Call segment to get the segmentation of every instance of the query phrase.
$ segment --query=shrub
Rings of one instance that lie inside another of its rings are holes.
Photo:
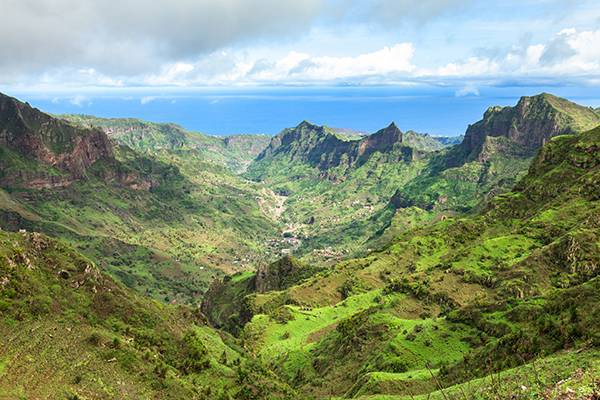
[[[89,343],[95,346],[100,346],[102,343],[102,337],[99,333],[95,332],[89,336],[87,340],[88,342]]]

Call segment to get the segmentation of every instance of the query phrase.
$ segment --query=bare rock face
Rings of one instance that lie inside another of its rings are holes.
[[[492,137],[504,137],[510,139],[514,143],[530,150],[536,150],[543,146],[550,138],[558,135],[571,134],[588,130],[600,124],[600,118],[592,109],[578,105],[569,101],[549,94],[544,93],[539,95],[530,97],[522,97],[515,107],[490,107],[484,114],[483,119],[470,126],[467,130],[461,146],[468,159],[476,159],[485,147],[486,139]]]
[[[98,129],[85,129],[74,126],[64,121],[52,117],[32,107],[13,98],[0,94],[0,142],[3,152],[7,151],[17,155],[27,161],[49,166],[48,170],[41,168],[22,168],[18,172],[14,171],[2,177],[2,184],[19,184],[23,186],[35,188],[65,186],[76,180],[84,178],[89,167],[100,160],[114,160],[112,145],[105,133]],[[52,167],[54,173],[49,172]]]

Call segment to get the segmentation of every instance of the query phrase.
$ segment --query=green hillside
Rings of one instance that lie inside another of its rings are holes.
[[[319,259],[337,259],[355,251],[357,243],[362,243],[381,227],[372,217],[385,207],[396,189],[406,184],[419,175],[426,166],[428,154],[444,147],[430,136],[410,132],[403,133],[394,124],[371,135],[352,139],[342,138],[328,128],[314,125],[305,121],[296,127],[284,130],[274,138],[269,146],[250,166],[246,176],[265,185],[281,196],[285,209],[281,217],[291,238],[296,240],[297,250],[301,255],[313,250],[312,257]]]
[[[400,187],[392,200],[393,207],[397,209],[414,206],[439,212],[467,211],[497,194],[510,190],[519,179],[525,174],[530,163],[540,146],[554,136],[585,131],[600,125],[600,118],[587,108],[557,97],[545,93],[531,97],[522,97],[515,107],[491,107],[485,112],[483,119],[469,126],[462,143],[458,146],[450,148],[432,158],[425,171],[404,187]]]
[[[305,121],[268,140],[260,136],[213,137],[189,132],[174,124],[157,124],[131,119],[104,119],[87,116],[53,117],[15,99],[0,94],[0,399],[395,399],[596,399],[600,394],[600,121],[593,110],[547,94],[522,98],[515,107],[491,107],[460,142],[398,129],[394,123],[372,134],[313,125]]]
[[[295,398],[291,389],[277,380],[272,373],[250,358],[234,339],[207,326],[196,310],[181,306],[167,306],[135,294],[100,272],[93,262],[61,243],[36,233],[0,233],[0,398],[97,399],[123,398],[132,399],[158,398],[162,399]]]
[[[161,147],[158,140],[166,140],[167,136],[154,135],[155,141],[149,140],[145,151],[140,148],[136,151],[124,145],[113,144],[98,127],[85,128],[49,116],[14,99],[4,96],[3,118],[0,122],[1,127],[12,133],[10,142],[0,148],[2,169],[0,180],[0,225],[7,229],[17,230],[23,228],[39,231],[67,240],[126,285],[150,296],[164,301],[197,302],[210,281],[223,273],[250,268],[261,260],[270,260],[273,253],[278,253],[281,244],[273,241],[280,236],[278,224],[268,212],[277,203],[274,195],[240,178],[225,166],[205,157],[209,150],[184,147],[173,149]],[[42,132],[36,127],[40,120],[44,121]],[[63,141],[60,147],[56,147],[57,138]]]
[[[220,295],[236,289],[240,312],[246,322],[238,336],[286,381],[319,398],[331,397],[376,399],[426,397],[435,391],[436,398],[500,398],[525,385],[527,398],[538,398],[546,393],[597,393],[599,325],[600,219],[600,128],[580,134],[554,137],[539,153],[527,174],[511,192],[496,197],[482,213],[466,218],[451,218],[398,235],[389,246],[364,258],[344,261],[278,291],[256,292],[242,281],[254,278],[246,274],[221,284]]]

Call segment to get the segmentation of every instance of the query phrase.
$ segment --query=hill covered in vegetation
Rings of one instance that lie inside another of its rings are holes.
[[[84,116],[51,116],[7,96],[0,96],[0,324],[0,398],[319,399],[323,398],[392,399],[532,399],[543,398],[594,399],[600,396],[600,190],[600,118],[593,110],[547,94],[523,98],[513,107],[490,107],[480,121],[469,126],[461,142],[400,130],[394,123],[370,135],[302,122],[272,138],[257,136],[212,137],[186,131],[177,125]]]
[[[198,311],[184,306],[169,306],[138,295],[120,285],[100,271],[92,261],[68,246],[40,234],[27,232],[9,233],[0,231],[0,398],[105,399],[115,398],[132,399],[219,399],[294,398],[292,389],[279,381],[271,372],[249,357],[234,338],[208,327]]]
[[[0,188],[0,225],[6,229],[17,230],[23,228],[39,231],[68,241],[129,287],[163,301],[196,302],[211,280],[221,274],[246,268],[260,259],[270,259],[269,252],[279,251],[268,242],[280,236],[277,222],[261,209],[277,202],[273,195],[240,178],[219,160],[230,155],[225,149],[237,146],[235,138],[216,139],[184,133],[170,126],[136,123],[132,128],[122,127],[120,119],[113,123],[128,133],[110,138],[104,128],[92,124],[86,126],[53,117],[7,96],[2,96],[0,127],[2,133]],[[126,145],[136,135],[146,138],[132,148]],[[205,142],[220,148],[224,153],[219,155],[209,147],[203,146]],[[206,154],[217,154],[218,160],[209,159]],[[182,135],[181,146],[172,143],[178,143],[178,132]]]
[[[288,277],[288,284],[270,291],[257,291],[253,275],[235,275],[212,297],[208,295],[204,306],[212,309],[212,318],[236,313],[218,314],[219,304],[237,304],[239,319],[229,319],[229,324],[237,322],[236,334],[285,380],[318,398],[427,398],[431,392],[437,398],[507,398],[519,391],[524,398],[553,398],[575,393],[582,399],[597,396],[599,330],[600,212],[600,127],[582,134],[554,136],[540,151],[529,170],[512,191],[496,197],[481,213],[468,217],[450,218],[397,235],[391,244],[363,258],[348,260],[305,276],[297,271],[309,266],[282,269],[274,264],[274,271]]]

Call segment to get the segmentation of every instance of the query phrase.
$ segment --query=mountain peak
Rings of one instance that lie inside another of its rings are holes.
[[[483,119],[470,126],[467,130],[462,146],[468,159],[477,158],[487,137],[506,137],[516,144],[530,150],[536,150],[554,136],[581,132],[591,129],[600,124],[600,117],[592,110],[567,100],[548,93],[541,93],[534,96],[522,96],[516,105],[504,107],[499,106],[489,107],[484,114]]]
[[[50,186],[67,184],[73,180],[84,177],[89,166],[101,159],[114,159],[111,143],[105,133],[98,129],[81,128],[46,114],[14,98],[0,94],[0,145],[26,160],[33,160],[45,168],[23,170],[19,165],[6,161],[5,168],[14,170],[9,173],[5,174],[3,184],[8,185],[16,184],[28,186],[35,185]],[[59,178],[48,171],[49,167],[66,175]]]
[[[296,129],[300,128],[304,128],[313,129],[320,128],[320,126],[314,124],[307,120],[302,120],[296,127]]]

